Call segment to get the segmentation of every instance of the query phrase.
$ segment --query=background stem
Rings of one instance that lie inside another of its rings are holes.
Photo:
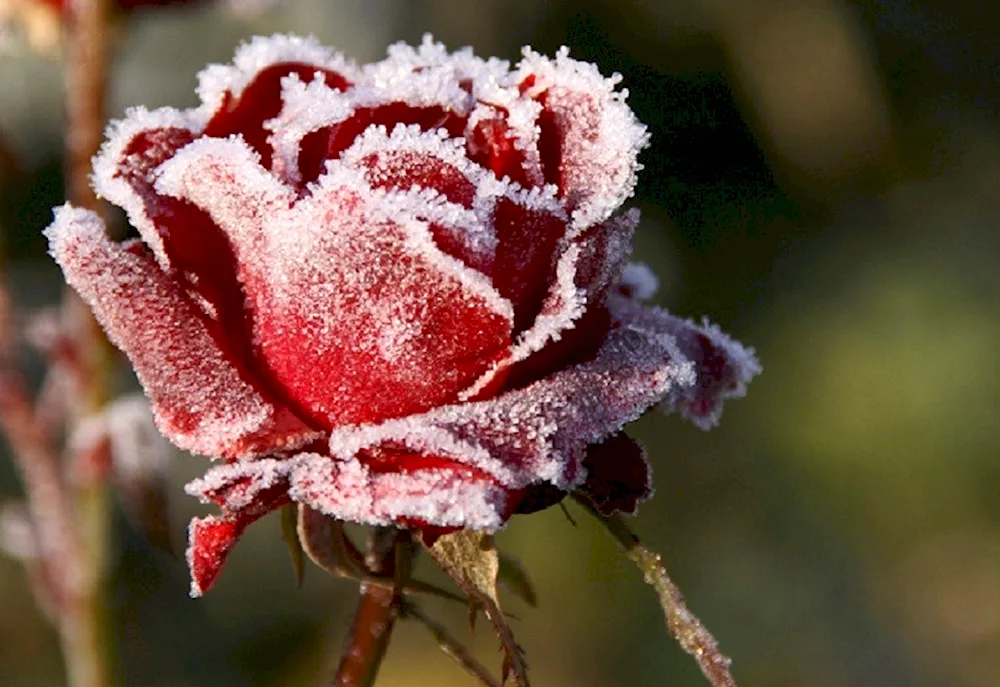
[[[73,687],[106,687],[111,684],[111,650],[107,614],[107,577],[110,530],[109,458],[107,445],[101,445],[71,459],[69,484],[79,538],[77,576],[69,586],[70,593],[60,625],[69,683]],[[109,66],[109,38],[110,0],[75,0],[69,4],[65,73],[67,122],[66,129],[66,179],[67,199],[76,206],[100,211],[101,207],[90,185],[91,161],[102,141],[106,117],[106,97]],[[84,364],[84,383],[74,405],[81,416],[98,411],[108,401],[110,366],[106,340],[89,311],[76,295],[67,289],[64,295],[64,307]],[[80,418],[69,418],[71,424]]]

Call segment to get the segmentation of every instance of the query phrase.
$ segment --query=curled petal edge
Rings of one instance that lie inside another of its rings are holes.
[[[161,432],[181,448],[212,457],[247,458],[279,450],[292,450],[320,436],[287,410],[267,400],[218,347],[191,302],[159,267],[143,246],[135,241],[117,245],[106,237],[102,220],[94,213],[67,205],[56,210],[54,223],[45,231],[52,255],[63,270],[67,280],[92,309],[113,343],[128,355],[153,406],[154,417]]]

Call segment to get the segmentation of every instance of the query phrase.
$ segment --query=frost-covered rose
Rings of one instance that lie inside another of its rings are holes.
[[[47,232],[53,254],[76,290],[90,303],[111,339],[130,356],[164,434],[182,448],[226,461],[189,486],[189,492],[220,506],[223,513],[191,523],[189,559],[197,594],[212,584],[229,549],[250,522],[292,500],[347,522],[496,531],[515,513],[537,510],[578,489],[603,512],[630,511],[649,493],[647,459],[621,428],[657,403],[706,427],[715,422],[725,397],[739,395],[758,368],[752,354],[707,324],[700,326],[638,303],[656,287],[648,269],[625,265],[638,212],[619,210],[633,189],[647,135],[609,79],[561,51],[554,60],[527,51],[517,68],[426,41],[418,48],[394,45],[385,61],[359,68],[309,40],[280,36],[252,41],[239,50],[232,66],[211,66],[200,75],[198,110],[134,110],[112,128],[94,169],[99,194],[124,208],[142,240],[113,244],[93,213],[64,206]]]

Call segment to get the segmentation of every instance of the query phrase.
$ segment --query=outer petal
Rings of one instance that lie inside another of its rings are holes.
[[[189,528],[189,543],[186,555],[192,578],[191,596],[197,597],[207,592],[218,576],[230,552],[247,527],[261,517],[289,502],[288,493],[288,476],[292,463],[287,460],[264,459],[256,461],[233,463],[211,469],[204,477],[187,484],[185,491],[205,502],[216,503],[222,507],[223,515],[192,519]]]
[[[674,337],[681,352],[694,366],[696,381],[692,386],[677,389],[665,398],[662,406],[665,412],[676,411],[702,429],[709,429],[718,423],[726,399],[742,397],[746,392],[746,386],[762,369],[752,348],[746,348],[705,319],[700,325],[690,320],[675,317],[663,309],[642,306],[635,301],[619,296],[613,296],[609,301],[609,307],[614,318],[621,324],[651,333]]]
[[[622,77],[617,74],[610,78],[603,77],[594,65],[568,58],[568,49],[562,48],[553,61],[526,49],[519,69],[519,83],[526,96],[541,103],[542,110],[537,123],[540,130],[538,148],[546,182],[555,183],[574,211],[572,219],[575,227],[581,228],[591,226],[609,217],[632,193],[640,166],[637,161],[638,154],[648,143],[648,133],[624,102],[627,93],[613,90]]]
[[[602,515],[610,515],[616,512],[634,514],[640,502],[650,498],[653,494],[649,463],[643,447],[622,432],[601,443],[590,447],[583,465],[587,470],[587,479],[578,489]]]
[[[67,280],[92,308],[111,340],[128,354],[151,401],[159,429],[178,446],[204,455],[234,457],[299,446],[317,435],[284,408],[277,407],[262,396],[218,348],[192,306],[172,281],[162,272],[140,243],[117,245],[106,239],[102,221],[95,213],[66,206],[56,211],[56,221],[46,230],[52,254],[64,271]]]
[[[586,472],[580,467],[588,446],[614,434],[652,405],[694,381],[693,368],[678,352],[672,338],[624,327],[613,330],[594,360],[562,371],[523,388],[487,400],[439,408],[421,415],[333,432],[330,440],[331,454],[345,461],[375,447],[403,449],[419,454],[439,456],[488,473],[506,488],[516,490],[546,481],[566,492],[583,482]]]
[[[488,397],[501,388],[517,388],[575,363],[591,358],[603,342],[611,323],[604,304],[609,293],[619,278],[631,250],[631,239],[639,217],[638,211],[634,210],[612,218],[563,243],[563,248],[548,283],[548,292],[530,328],[522,331],[507,357],[463,393],[463,398],[475,399]]]
[[[484,276],[439,250],[427,223],[416,219],[431,199],[419,193],[389,193],[371,188],[358,172],[335,167],[307,197],[295,202],[293,193],[255,163],[252,152],[241,142],[206,139],[191,144],[162,167],[158,189],[203,207],[230,237],[241,271],[241,279],[253,317],[254,338],[260,360],[297,410],[324,427],[402,416],[451,402],[508,351],[512,310]]]
[[[367,463],[356,460],[341,462],[319,454],[300,454],[291,473],[290,498],[334,517],[347,521],[378,525],[400,524],[417,526],[466,527],[491,531],[500,528],[509,515],[507,504],[507,491],[490,476],[473,469],[454,465],[446,467],[418,467],[395,471],[382,471],[376,463]]]

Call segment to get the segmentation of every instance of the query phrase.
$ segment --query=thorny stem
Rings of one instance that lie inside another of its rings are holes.
[[[393,588],[362,582],[360,587],[361,595],[332,687],[371,687],[374,683],[402,605],[402,591],[409,573],[413,555],[408,533],[390,528],[377,528],[370,534],[365,560],[366,572],[377,577],[392,577],[397,581]]]
[[[737,687],[729,670],[731,660],[722,654],[715,639],[696,616],[687,608],[682,594],[668,575],[659,555],[646,548],[618,514],[608,517],[601,515],[583,498],[577,497],[577,501],[604,523],[606,528],[625,550],[628,556],[643,574],[645,580],[654,590],[659,598],[670,633],[686,652],[694,658],[703,673],[713,687]]]

